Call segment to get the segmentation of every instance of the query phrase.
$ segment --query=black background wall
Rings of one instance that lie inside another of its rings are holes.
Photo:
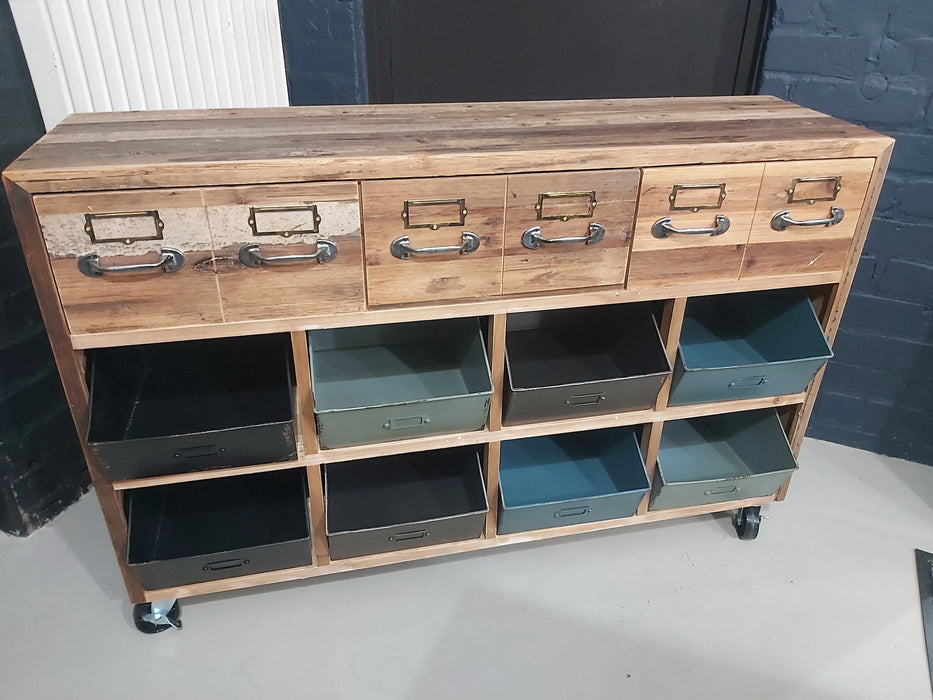
[[[901,0],[895,3],[872,0],[777,0],[773,24],[764,53],[762,91],[877,130],[897,138],[893,158],[835,346],[836,358],[829,364],[808,435],[933,465],[933,7],[928,0]]]
[[[53,360],[6,199],[0,189],[0,529],[20,535],[27,534],[77,499],[86,488],[87,474]],[[45,132],[29,73],[7,0],[0,0],[0,169],[4,168]]]

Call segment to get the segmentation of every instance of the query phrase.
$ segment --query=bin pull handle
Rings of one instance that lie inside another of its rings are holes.
[[[180,448],[174,453],[174,458],[189,459],[200,458],[220,455],[225,452],[225,448],[218,444],[210,444],[208,445],[203,445]]]
[[[407,260],[416,255],[431,255],[453,253],[458,253],[462,255],[467,255],[477,250],[480,246],[480,238],[472,232],[464,231],[461,235],[461,241],[460,245],[454,245],[419,248],[412,247],[409,236],[403,236],[395,239],[390,246],[391,254],[397,259]]]
[[[77,261],[77,266],[80,272],[89,278],[101,277],[107,274],[126,273],[139,273],[160,271],[167,274],[177,272],[185,265],[185,257],[182,252],[172,248],[162,248],[160,252],[160,258],[159,262],[109,266],[100,265],[100,258],[98,254],[92,253],[79,257]]]
[[[726,494],[737,493],[741,490],[740,487],[734,485],[729,487],[723,487],[711,489],[706,491],[705,495],[709,496],[714,495],[722,495]]]
[[[430,533],[426,530],[419,530],[401,533],[398,533],[388,537],[389,541],[400,542],[410,540],[423,539],[429,537]]]
[[[248,559],[240,558],[230,559],[213,562],[206,564],[201,568],[205,571],[215,571],[229,569],[247,565],[250,563]]]
[[[729,228],[731,223],[729,218],[724,215],[715,215],[715,226],[708,228],[694,228],[678,229],[672,225],[672,219],[669,217],[665,217],[658,220],[652,225],[652,235],[657,238],[668,238],[671,234],[694,235],[704,235],[717,236],[726,232]]]
[[[559,518],[581,516],[592,512],[592,508],[588,506],[583,507],[567,508],[554,513],[554,518]]]
[[[533,250],[538,249],[543,244],[565,244],[582,243],[586,245],[593,245],[599,242],[604,238],[606,231],[605,227],[600,224],[595,222],[590,222],[587,228],[587,235],[552,238],[543,237],[541,226],[535,226],[526,230],[522,237],[522,243],[523,247]]]
[[[598,404],[601,401],[605,401],[606,397],[604,392],[598,392],[598,393],[575,395],[571,395],[569,399],[565,400],[565,405],[572,406],[589,406]]]
[[[259,244],[249,244],[244,246],[239,250],[238,259],[244,265],[255,268],[266,266],[280,266],[317,261],[317,263],[322,264],[329,262],[336,258],[338,253],[338,247],[334,242],[326,239],[317,239],[317,250],[312,254],[293,254],[264,257],[261,253]]]
[[[767,383],[767,376],[756,376],[752,377],[740,378],[733,381],[728,384],[728,388],[733,389],[738,389],[749,388],[763,385]]]
[[[835,206],[830,207],[830,217],[822,219],[814,219],[799,221],[792,218],[789,210],[780,211],[774,215],[771,221],[771,229],[778,231],[783,231],[792,226],[808,227],[813,226],[821,226],[828,227],[836,225],[842,221],[845,215],[844,211],[841,207]]]
[[[400,429],[414,428],[429,424],[431,419],[427,416],[411,416],[413,417],[391,418],[383,424],[383,428],[390,431]]]

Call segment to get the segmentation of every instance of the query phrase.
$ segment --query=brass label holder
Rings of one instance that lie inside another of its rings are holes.
[[[254,236],[279,236],[287,238],[296,235],[319,233],[319,227],[322,219],[318,212],[316,203],[308,205],[290,205],[255,207],[250,207],[248,222]],[[257,214],[280,212],[300,212],[303,211],[310,211],[313,224],[311,228],[300,229],[265,231],[260,231],[258,225]]]
[[[721,183],[703,184],[677,184],[673,185],[671,193],[668,198],[670,204],[669,211],[689,211],[696,212],[702,210],[720,209],[726,197],[726,182]],[[696,191],[699,190],[719,190],[716,203],[704,205],[678,205],[677,200],[679,193],[683,191]]]
[[[830,176],[828,177],[817,177],[795,178],[787,191],[788,197],[788,203],[804,203],[811,204],[822,201],[835,201],[839,192],[842,189],[841,176]],[[800,183],[808,184],[817,183],[832,183],[832,190],[831,194],[821,197],[796,197],[796,189]]]
[[[468,212],[465,206],[465,198],[458,198],[427,200],[405,200],[403,206],[403,210],[401,214],[404,224],[404,229],[427,228],[433,230],[437,230],[441,227],[453,227],[465,225],[465,218]],[[443,206],[445,205],[456,205],[458,208],[457,220],[453,221],[430,222],[424,223],[411,223],[412,208]]]
[[[141,211],[102,213],[86,213],[84,229],[92,243],[122,243],[128,245],[140,241],[163,240],[164,222],[160,219],[158,210],[145,210]],[[124,218],[142,218],[149,217],[153,218],[154,234],[150,236],[130,236],[114,238],[100,238],[94,230],[94,221]]]
[[[596,195],[596,191],[574,191],[572,192],[555,192],[539,193],[537,202],[535,206],[537,220],[554,220],[567,221],[574,218],[591,218],[597,205]],[[577,213],[563,213],[552,215],[545,215],[544,212],[545,203],[549,200],[558,200],[561,199],[583,199],[587,201],[581,203],[584,210]]]

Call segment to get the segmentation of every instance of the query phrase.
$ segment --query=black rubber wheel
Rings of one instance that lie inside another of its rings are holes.
[[[144,619],[144,616],[152,612],[152,608],[150,603],[134,604],[133,613],[133,618],[136,628],[141,632],[147,634],[156,634],[172,628],[172,625],[163,625],[155,624]],[[181,628],[180,611],[180,601],[176,600],[169,612],[167,616],[178,623],[178,628]]]
[[[758,536],[761,518],[760,513],[760,506],[750,506],[738,510],[734,517],[733,522],[739,539],[744,540],[754,540]]]

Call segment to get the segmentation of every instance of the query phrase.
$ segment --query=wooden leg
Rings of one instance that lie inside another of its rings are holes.
[[[485,472],[487,497],[489,508],[486,521],[485,537],[489,539],[495,538],[497,533],[497,525],[499,490],[499,466],[501,442],[492,442],[487,445],[486,451]]]

